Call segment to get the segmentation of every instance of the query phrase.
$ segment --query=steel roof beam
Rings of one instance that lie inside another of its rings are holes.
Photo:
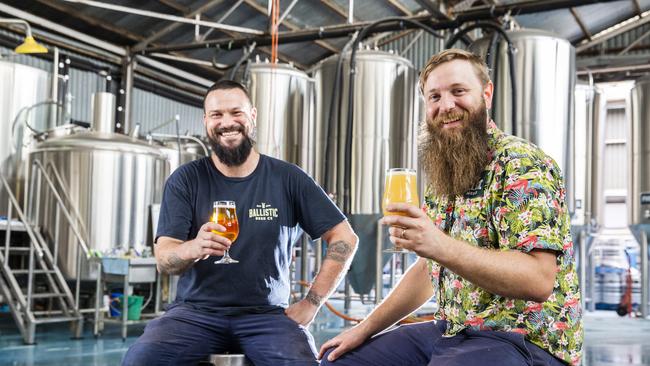
[[[257,11],[265,15],[267,14],[267,10],[262,6],[258,4],[253,0],[245,0],[245,3]],[[315,43],[321,47],[326,49],[332,52],[336,53],[340,52],[338,48],[326,42],[315,40]],[[285,20],[283,25],[288,28],[292,31],[295,31],[301,28],[300,27],[290,22]],[[265,46],[271,44],[270,39],[270,35],[264,36],[268,38],[270,42],[263,44],[257,43],[258,46]],[[280,36],[281,34],[284,32],[280,32]]]
[[[628,23],[618,28],[600,36],[594,38],[590,41],[578,44],[576,48],[576,52],[579,53],[584,51],[592,47],[602,43],[612,38],[636,28],[650,22],[650,16],[646,16],[644,17],[640,17],[636,20]]]
[[[191,19],[145,10],[138,9],[90,0],[63,0],[63,1],[75,3],[79,3],[90,6],[115,11],[160,19],[195,25],[199,25],[232,31],[241,33],[259,35],[265,33],[262,31],[243,27],[221,24],[213,22]]]
[[[585,36],[586,36],[588,40],[592,40],[592,35],[577,12],[573,6],[569,10]]]
[[[150,43],[178,28],[183,24],[179,23],[173,23],[156,32],[150,36],[140,42],[133,47],[133,51],[138,51],[146,47]],[[223,0],[212,0],[192,11],[182,11],[184,17],[189,18],[193,18],[195,15],[200,14],[208,10],[219,3],[223,2]],[[186,9],[185,7],[171,0],[165,0],[165,4],[173,8],[182,9]]]
[[[403,4],[398,0],[384,0],[394,8],[399,11],[403,14],[409,16],[414,14]]]
[[[566,8],[603,2],[611,2],[616,0],[527,0],[517,3],[494,6],[480,6],[458,13],[453,20],[437,20],[428,15],[419,15],[404,18],[421,22],[435,29],[445,29],[456,28],[466,22],[491,19],[511,13],[520,15]],[[322,27],[278,33],[280,42],[285,44],[295,42],[311,41],[332,38],[346,37],[372,23],[370,22],[359,22],[353,24]],[[269,35],[262,36],[225,38],[193,43],[173,45],[162,47],[151,47],[144,50],[144,52],[157,52],[190,49],[199,49],[220,46],[241,47],[254,42],[259,46],[271,45],[271,39]],[[413,28],[410,24],[396,21],[377,26],[375,32],[403,30]],[[251,0],[246,0],[248,4]]]

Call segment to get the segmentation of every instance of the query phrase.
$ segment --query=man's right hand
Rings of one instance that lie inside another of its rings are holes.
[[[211,231],[216,231],[225,232],[226,228],[223,226],[213,222],[208,222],[201,227],[195,239],[191,240],[180,247],[179,257],[184,260],[194,260],[205,259],[210,256],[223,256],[225,250],[229,248],[233,244],[230,240]]]
[[[320,349],[318,359],[321,359],[326,351],[330,348],[335,347],[335,348],[328,356],[328,361],[334,361],[344,354],[356,348],[364,342],[369,337],[363,329],[362,324],[361,324],[343,332],[337,336],[329,340],[322,345]]]

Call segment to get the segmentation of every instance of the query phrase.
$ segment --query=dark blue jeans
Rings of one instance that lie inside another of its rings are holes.
[[[273,366],[280,365],[291,366],[318,365],[313,337],[307,329],[288,318],[283,312],[260,314],[230,315],[221,315],[197,310],[185,305],[181,305],[172,308],[160,317],[149,322],[145,328],[144,333],[128,350],[122,362],[122,366],[187,365],[195,365],[199,362],[207,359],[210,354],[227,353],[243,353],[257,366]]]
[[[327,357],[332,349],[328,350],[321,361],[321,366],[561,366],[565,364],[544,350],[529,342],[525,341],[523,336],[517,333],[490,331],[464,331],[452,337],[441,337],[446,328],[446,322],[438,321],[404,325],[373,337],[355,350],[345,354],[334,362],[327,361]]]

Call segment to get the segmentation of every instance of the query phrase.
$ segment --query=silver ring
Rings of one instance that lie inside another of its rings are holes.
[[[405,235],[406,229],[402,228],[401,238],[404,239],[405,239]]]

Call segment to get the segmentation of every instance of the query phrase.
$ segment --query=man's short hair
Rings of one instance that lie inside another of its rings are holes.
[[[420,90],[424,96],[424,85],[429,75],[434,69],[444,63],[459,59],[462,60],[468,61],[473,67],[477,76],[481,82],[484,88],[490,80],[488,68],[483,59],[474,53],[459,49],[448,49],[434,55],[430,58],[420,74],[419,83]]]
[[[245,95],[250,103],[253,104],[248,90],[245,86],[238,82],[231,80],[226,79],[222,79],[213,84],[207,91],[204,96],[203,105],[205,111],[205,103],[208,95],[212,92],[216,90],[227,90],[238,89],[242,91]]]

